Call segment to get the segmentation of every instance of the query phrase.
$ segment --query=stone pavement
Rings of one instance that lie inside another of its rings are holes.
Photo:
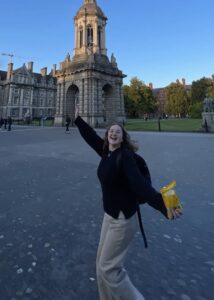
[[[96,170],[99,158],[84,142],[76,129],[71,129],[71,134],[65,134],[63,128],[15,127],[10,133],[0,129],[0,291],[0,300],[97,300],[95,265],[96,252],[103,212],[102,208],[100,187],[96,175]],[[184,216],[176,221],[168,221],[147,205],[142,206],[142,213],[149,246],[146,251],[139,231],[128,253],[127,268],[134,283],[144,295],[147,300],[212,300],[214,293],[214,217],[214,190],[213,186],[214,164],[213,154],[214,144],[214,136],[209,134],[131,133],[131,136],[139,142],[140,152],[145,157],[151,170],[154,187],[159,188],[173,179],[177,179],[177,190],[183,204]]]

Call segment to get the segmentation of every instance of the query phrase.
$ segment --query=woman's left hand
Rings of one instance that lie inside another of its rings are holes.
[[[182,214],[182,210],[179,208],[171,208],[167,209],[167,215],[170,220],[179,218],[179,216],[180,218]]]

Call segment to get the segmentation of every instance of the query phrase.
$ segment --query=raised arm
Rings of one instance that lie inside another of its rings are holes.
[[[78,128],[81,135],[91,148],[92,148],[96,151],[99,156],[102,156],[103,152],[103,144],[104,142],[102,138],[97,134],[95,130],[84,121],[79,115],[78,106],[77,107],[75,113],[75,120],[74,122]]]

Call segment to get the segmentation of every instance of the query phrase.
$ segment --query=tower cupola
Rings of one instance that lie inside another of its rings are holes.
[[[106,55],[107,52],[105,44],[105,29],[107,18],[102,11],[98,5],[97,6],[96,0],[85,0],[84,3],[79,10],[74,18],[75,26],[75,44],[74,55],[89,54],[95,53],[99,54]]]

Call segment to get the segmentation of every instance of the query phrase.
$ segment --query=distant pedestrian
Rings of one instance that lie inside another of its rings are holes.
[[[7,121],[8,125],[8,131],[11,131],[12,122],[12,118],[9,116]]]
[[[2,117],[0,120],[0,129],[4,123],[4,121]]]
[[[69,128],[69,127],[71,123],[71,119],[68,115],[66,118],[66,131],[64,132],[69,133],[70,133]]]
[[[204,126],[206,134],[207,133],[209,132],[208,127],[207,120],[205,118]]]
[[[4,128],[6,131],[7,127],[7,119],[5,117],[4,122]]]

